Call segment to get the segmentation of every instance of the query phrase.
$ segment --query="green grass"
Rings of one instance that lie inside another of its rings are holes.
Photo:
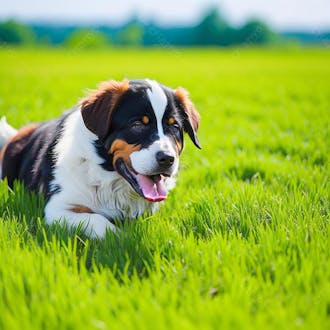
[[[202,116],[199,136],[204,150],[198,151],[187,138],[177,187],[157,214],[126,224],[118,236],[109,234],[104,241],[89,241],[78,229],[74,234],[57,226],[47,227],[42,219],[43,198],[27,194],[19,184],[10,192],[3,181],[0,186],[0,329],[234,329],[325,329],[330,327],[329,165],[330,51],[314,49],[296,50],[182,50],[168,48],[144,51],[113,50],[96,52],[53,50],[0,50],[0,113],[6,115],[9,122],[17,126],[54,117],[75,104],[86,88],[94,88],[100,80],[149,77],[174,87],[181,85],[187,88]]]

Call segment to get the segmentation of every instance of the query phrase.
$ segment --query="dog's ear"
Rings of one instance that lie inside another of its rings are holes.
[[[174,92],[176,99],[178,103],[179,109],[183,118],[184,130],[189,136],[197,148],[201,149],[201,146],[197,136],[197,131],[199,126],[200,120],[200,116],[189,97],[189,94],[184,88],[180,87],[173,91]]]
[[[111,115],[118,102],[123,94],[128,90],[129,86],[129,80],[124,80],[121,82],[111,80],[103,82],[99,85],[98,89],[92,92],[80,102],[82,115],[85,126],[92,132],[98,136],[102,140],[107,136],[109,129],[110,125]]]

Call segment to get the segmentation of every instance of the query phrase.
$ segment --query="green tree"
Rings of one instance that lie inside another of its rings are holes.
[[[116,39],[118,44],[120,45],[131,46],[140,46],[142,43],[143,39],[144,29],[140,22],[137,21],[137,20],[133,20],[130,22],[125,26],[123,28],[117,35]]]
[[[35,42],[36,38],[34,33],[32,29],[29,27],[23,24],[11,20],[8,21],[0,23],[0,42],[3,44],[32,44]]]
[[[220,45],[225,44],[228,42],[225,34],[229,32],[230,28],[226,20],[220,14],[218,8],[211,8],[202,19],[200,23],[195,27],[195,36],[196,44],[201,45]]]
[[[250,20],[238,30],[238,42],[247,45],[247,46],[256,44],[256,45],[260,44],[264,44],[272,42],[276,39],[276,35],[264,22],[257,20]]]
[[[66,40],[65,43],[69,48],[82,49],[89,49],[102,48],[106,47],[110,43],[106,34],[96,30],[90,29],[78,29],[70,34]]]

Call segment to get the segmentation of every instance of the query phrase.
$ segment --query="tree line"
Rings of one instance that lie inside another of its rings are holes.
[[[231,26],[216,8],[212,8],[207,11],[196,25],[190,26],[183,26],[163,27],[154,23],[144,23],[137,19],[133,19],[120,26],[103,25],[97,26],[80,26],[40,24],[24,24],[11,20],[0,23],[0,44],[17,45],[34,45],[38,44],[55,46],[59,45],[68,47],[83,48],[95,48],[106,47],[110,45],[119,46],[212,46],[251,45],[262,45],[281,41],[283,37],[272,30],[266,23],[259,20],[251,20],[239,27]]]

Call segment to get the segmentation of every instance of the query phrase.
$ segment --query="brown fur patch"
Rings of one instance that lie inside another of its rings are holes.
[[[106,135],[110,125],[110,121],[111,113],[118,103],[123,94],[129,89],[129,81],[125,79],[121,82],[115,81],[113,80],[102,82],[99,86],[97,90],[91,92],[87,97],[83,98],[80,102],[83,119],[85,124],[88,129],[97,135],[102,138]]]
[[[30,124],[26,126],[25,126],[18,130],[17,134],[12,137],[3,148],[0,153],[0,160],[2,160],[9,145],[11,145],[15,143],[15,147],[13,151],[20,151],[21,147],[20,141],[24,142],[25,143],[26,138],[30,135],[38,128],[39,124]]]
[[[18,178],[21,164],[22,161],[21,152],[26,146],[31,136],[38,127],[38,124],[30,124],[30,125],[23,127],[18,131],[16,135],[11,138],[1,151],[0,156],[2,163],[2,178],[7,177],[8,185],[12,188],[14,180]]]
[[[145,125],[149,124],[150,120],[148,116],[143,116],[141,120],[144,125]]]
[[[180,87],[175,90],[175,94],[184,107],[190,121],[195,132],[197,132],[199,126],[200,120],[200,116],[193,104],[189,98],[189,93],[184,88]]]
[[[113,155],[113,164],[115,164],[117,160],[117,159],[122,158],[125,162],[125,163],[130,165],[130,159],[129,157],[132,152],[137,151],[141,149],[141,145],[132,145],[122,140],[118,139],[113,142],[109,151],[110,152],[108,153]]]
[[[96,212],[94,212],[89,208],[83,205],[76,204],[71,206],[73,207],[68,210],[71,211],[75,213],[89,213],[91,214]]]
[[[27,137],[27,136],[32,134],[39,125],[40,124],[31,124],[26,126],[25,126],[20,129],[19,130],[16,135],[12,137],[8,143],[11,143]]]
[[[181,152],[183,147],[182,148],[182,143],[179,141],[175,140],[176,145],[179,156]]]
[[[98,87],[98,89],[93,91],[87,96],[80,101],[80,105],[85,106],[85,105],[94,103],[95,101],[106,94],[110,93],[112,98],[111,103],[112,108],[115,107],[115,106],[119,99],[122,94],[128,90],[129,86],[129,80],[126,79],[121,82],[120,82],[113,80],[101,82]]]
[[[175,121],[174,117],[170,117],[168,120],[168,124],[171,125],[172,125],[176,122]]]

